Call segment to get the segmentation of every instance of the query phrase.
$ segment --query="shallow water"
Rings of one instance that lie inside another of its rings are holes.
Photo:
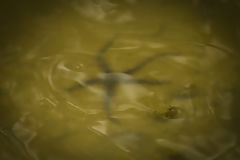
[[[229,26],[213,13],[220,13],[216,8],[227,9],[232,7],[228,1],[219,2],[209,8],[199,1],[188,1],[181,3],[173,1],[148,1],[128,0],[120,2],[107,0],[87,1],[63,1],[55,5],[43,2],[39,10],[35,12],[36,6],[29,4],[21,4],[17,11],[27,20],[19,23],[16,28],[12,27],[14,22],[5,23],[1,29],[5,34],[4,42],[1,46],[0,91],[1,106],[0,139],[0,159],[7,160],[15,159],[32,160],[103,159],[143,159],[196,160],[239,159],[240,149],[238,145],[238,130],[233,124],[234,119],[233,108],[237,106],[235,99],[238,83],[239,54],[236,42],[240,32],[239,24],[235,24],[234,32],[231,38],[231,20]],[[105,77],[112,76],[120,82],[115,91],[107,96],[108,89],[103,83],[90,85],[85,84],[87,80],[97,77]],[[109,46],[103,56],[113,73],[104,73],[97,57],[100,50],[112,40],[113,44]],[[155,58],[132,74],[127,74],[123,72],[136,66],[150,57],[158,53],[163,55]],[[137,83],[139,79],[154,82],[165,82],[160,84]],[[123,83],[130,80],[135,83]],[[106,108],[106,101],[111,104]],[[71,90],[75,86],[79,87]]]

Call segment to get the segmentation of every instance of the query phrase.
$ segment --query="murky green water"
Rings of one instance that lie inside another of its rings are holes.
[[[199,1],[163,1],[127,0],[123,1],[105,0],[88,0],[82,1],[73,0],[69,1],[60,1],[56,4],[48,2],[35,3],[29,2],[18,4],[11,2],[7,3],[4,13],[9,13],[9,18],[1,16],[3,24],[0,28],[2,34],[0,50],[1,54],[0,81],[0,160],[91,160],[116,159],[123,160],[127,159],[136,160],[231,160],[239,159],[240,149],[238,145],[238,128],[235,124],[239,109],[235,109],[239,103],[236,99],[238,92],[239,57],[238,48],[240,30],[239,23],[234,21],[239,4],[226,1],[214,3],[207,3]],[[103,56],[112,73],[103,73],[104,68],[98,58],[99,53],[103,47],[112,41]],[[134,67],[157,54],[164,55],[155,57],[132,73],[122,73]],[[101,83],[88,84],[88,80],[95,78],[101,79]],[[109,83],[119,83],[113,92],[107,92],[113,88]],[[11,7],[15,11],[8,11]],[[73,90],[69,89],[78,86]],[[110,82],[109,77],[113,77]]]

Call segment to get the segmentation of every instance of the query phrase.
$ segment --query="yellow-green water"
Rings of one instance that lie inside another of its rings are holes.
[[[234,118],[233,109],[239,103],[235,102],[238,83],[238,68],[239,56],[237,43],[240,31],[238,22],[233,23],[228,17],[235,18],[229,13],[223,14],[220,10],[227,10],[236,9],[238,4],[231,4],[227,1],[206,4],[199,1],[166,1],[128,0],[124,1],[96,0],[73,1],[45,2],[25,2],[21,4],[13,3],[6,4],[6,10],[13,7],[14,11],[5,11],[11,15],[3,21],[0,32],[4,35],[1,39],[0,82],[0,160],[87,160],[124,159],[137,160],[210,160],[225,159],[234,160],[239,158],[238,136],[237,127],[233,125]],[[121,76],[129,78],[163,81],[169,81],[164,85],[124,84],[119,86],[113,96],[111,106],[111,115],[117,122],[109,120],[106,115],[103,103],[106,89],[101,85],[93,85],[73,91],[67,89],[90,78],[103,75],[101,70],[97,64],[96,57],[99,50],[109,41],[115,37],[113,44],[104,55],[111,69],[118,73],[134,66],[157,53],[163,53],[168,55],[155,59],[134,74]]]

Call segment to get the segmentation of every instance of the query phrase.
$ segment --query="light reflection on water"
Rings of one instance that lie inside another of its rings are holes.
[[[0,154],[1,159],[30,159],[34,160],[49,159],[137,159],[177,159],[196,160],[237,159],[239,152],[236,134],[224,126],[225,122],[232,120],[231,109],[233,102],[233,87],[235,83],[235,67],[237,63],[235,51],[226,45],[224,41],[212,34],[212,21],[202,20],[200,16],[188,6],[171,3],[128,0],[121,3],[107,0],[97,1],[78,1],[64,2],[66,5],[50,12],[48,16],[43,16],[30,23],[31,31],[25,31],[26,36],[20,37],[17,42],[8,45],[3,51],[6,55],[0,60],[3,66],[0,70],[1,74],[0,95],[3,107],[1,115],[3,117],[0,128],[0,140],[2,144]],[[116,121],[112,121],[107,117],[104,102],[106,98],[106,88],[102,85],[85,85],[86,80],[96,77],[108,77],[102,71],[98,64],[97,57],[98,51],[117,34],[114,42],[103,55],[107,63],[116,73],[109,75],[120,81],[130,81],[139,79],[170,82],[162,85],[149,85],[138,83],[127,84],[121,83],[109,97],[110,106],[108,111]],[[155,58],[132,75],[121,72],[137,65],[157,53],[168,55]],[[67,90],[77,84],[85,86],[74,91]],[[198,5],[199,1],[194,1],[193,5]]]

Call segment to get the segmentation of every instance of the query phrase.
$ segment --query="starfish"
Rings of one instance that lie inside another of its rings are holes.
[[[169,54],[162,54],[158,53],[150,57],[139,63],[131,68],[125,70],[125,71],[121,72],[117,72],[110,68],[108,64],[105,60],[103,56],[112,45],[113,45],[115,38],[113,38],[113,39],[107,42],[97,53],[96,60],[98,67],[102,70],[103,74],[87,80],[82,83],[83,84],[78,84],[68,89],[68,91],[72,91],[92,85],[97,84],[101,84],[103,85],[105,89],[105,93],[103,103],[103,107],[106,114],[109,119],[112,119],[110,112],[111,104],[112,97],[113,97],[117,86],[120,84],[131,84],[138,83],[136,84],[155,85],[162,85],[168,83],[168,81],[161,81],[142,79],[132,78],[132,76],[131,75],[135,73],[141,69],[146,65],[151,62],[158,57],[165,56]]]

